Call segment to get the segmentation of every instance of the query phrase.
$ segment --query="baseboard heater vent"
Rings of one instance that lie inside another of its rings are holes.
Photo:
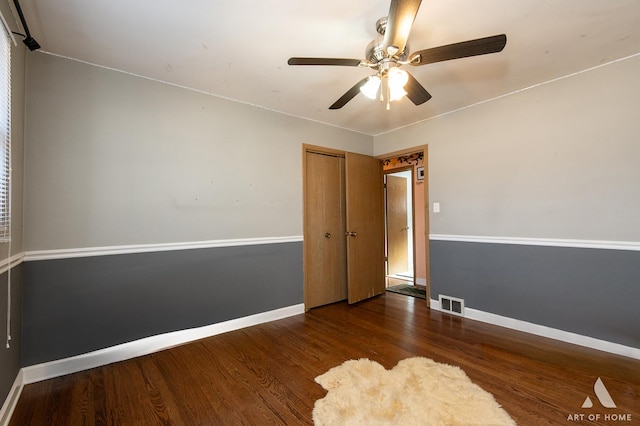
[[[440,294],[439,297],[439,301],[441,310],[460,316],[464,316],[464,299],[454,298],[456,297],[447,296]]]

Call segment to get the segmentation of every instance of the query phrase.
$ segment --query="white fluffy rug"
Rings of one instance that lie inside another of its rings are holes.
[[[436,362],[428,358],[416,357],[400,361],[393,369],[387,370],[379,364],[368,359],[350,360],[317,377],[315,381],[328,391],[327,395],[316,402],[313,411],[313,420],[316,425],[460,425],[515,425],[513,419],[501,408],[492,395],[473,383],[460,368]]]

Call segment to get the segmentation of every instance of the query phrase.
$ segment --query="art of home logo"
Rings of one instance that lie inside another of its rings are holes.
[[[581,407],[581,408],[589,410],[587,412],[579,413],[572,413],[568,415],[567,420],[570,421],[595,421],[618,422],[632,422],[632,415],[629,413],[621,413],[609,411],[601,412],[595,412],[590,409],[594,409],[594,402],[588,394]],[[608,410],[617,408],[615,403],[600,377],[598,377],[594,384],[594,393],[601,407],[608,409]]]

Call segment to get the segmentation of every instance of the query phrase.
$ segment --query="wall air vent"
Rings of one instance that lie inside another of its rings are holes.
[[[457,315],[464,316],[464,299],[454,298],[456,297],[446,296],[441,294],[439,295],[440,309],[443,311],[451,313]]]

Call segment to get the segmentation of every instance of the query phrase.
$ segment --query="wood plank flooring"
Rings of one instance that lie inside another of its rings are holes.
[[[424,300],[388,293],[352,306],[340,303],[314,309],[305,314],[216,336],[146,356],[25,386],[9,425],[257,425],[276,424],[287,425],[312,424],[311,412],[315,401],[326,394],[314,381],[315,377],[349,359],[370,358],[390,369],[405,357],[422,356],[461,367],[474,382],[493,394],[498,401],[520,425],[617,424],[640,424],[640,361],[530,335],[426,309]],[[603,409],[594,393],[594,384],[600,376],[618,408]],[[604,420],[607,415],[631,416],[631,422]],[[593,409],[580,408],[588,395],[594,403]],[[598,421],[588,422],[589,414],[601,416]],[[573,421],[574,415],[584,414],[583,421]]]

